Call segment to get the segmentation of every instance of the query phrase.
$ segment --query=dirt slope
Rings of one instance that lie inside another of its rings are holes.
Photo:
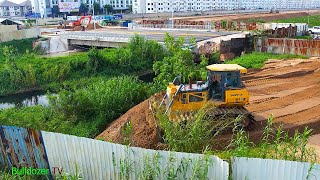
[[[156,94],[156,95],[148,99],[137,105],[131,109],[126,113],[116,120],[111,123],[104,132],[100,134],[97,138],[102,138],[108,141],[119,143],[123,143],[124,136],[121,133],[121,128],[129,121],[131,121],[132,127],[132,133],[130,137],[130,145],[139,147],[155,149],[160,141],[160,137],[159,133],[154,117],[153,113],[150,107],[150,99],[155,98],[161,99],[162,94]]]
[[[291,60],[283,61],[275,60],[268,62],[261,71],[249,74],[244,78],[246,87],[250,93],[251,103],[247,108],[254,114],[257,120],[264,120],[273,113],[276,122],[300,124],[305,124],[315,120],[320,120],[320,60],[316,59],[304,60],[298,59],[296,60]]]
[[[283,124],[285,129],[292,133],[297,129],[302,130],[306,125],[313,129],[315,133],[320,133],[320,58],[312,58],[305,60],[301,59],[287,60],[270,60],[262,69],[256,70],[251,69],[247,75],[243,77],[244,83],[250,94],[250,103],[247,107],[253,114],[257,120],[256,127],[249,133],[253,141],[258,140],[262,133],[263,126],[266,120],[272,113],[275,118],[274,121]],[[112,123],[103,133],[98,136],[113,142],[121,143],[122,141],[120,130],[123,125],[130,120],[133,125],[133,133],[131,137],[132,142],[131,146],[137,146],[147,148],[159,148],[160,141],[159,132],[150,108],[149,100],[146,100],[133,108],[121,117]],[[220,137],[221,146],[230,139],[230,135]],[[161,99],[162,95],[158,94],[151,98]]]

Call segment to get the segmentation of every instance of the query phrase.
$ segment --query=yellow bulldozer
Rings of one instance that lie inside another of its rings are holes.
[[[173,82],[168,85],[165,95],[161,103],[161,106],[165,101],[166,107],[166,112],[172,120],[179,119],[177,116],[193,113],[202,108],[209,102],[215,105],[211,112],[208,112],[210,116],[220,116],[226,114],[231,114],[235,117],[241,116],[242,120],[236,126],[247,127],[254,122],[253,116],[249,112],[244,106],[249,104],[249,93],[245,88],[241,80],[241,75],[247,73],[247,69],[237,64],[214,64],[206,67],[207,69],[207,78],[205,82],[201,81],[197,81],[194,85],[190,80],[189,84],[180,84],[180,78],[176,78]]]

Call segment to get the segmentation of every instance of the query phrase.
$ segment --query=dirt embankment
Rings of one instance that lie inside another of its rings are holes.
[[[182,20],[199,21],[206,21],[204,22],[211,21],[219,21],[223,20],[232,21],[243,21],[251,19],[254,19],[263,20],[267,22],[270,22],[275,20],[292,18],[306,16],[309,14],[306,12],[302,12],[300,11],[298,12],[290,12],[270,13],[266,13],[246,14],[236,14],[232,15],[210,16],[201,16],[181,17],[173,18],[176,19]],[[315,14],[320,14],[320,11],[313,11],[310,14],[317,15]]]
[[[309,59],[279,60],[270,60],[262,69],[256,70],[249,70],[249,73],[243,77],[244,83],[250,94],[250,104],[246,108],[253,113],[257,122],[255,128],[249,132],[252,139],[257,141],[262,133],[263,126],[267,118],[272,114],[275,122],[284,125],[284,129],[289,131],[292,134],[296,130],[303,130],[305,126],[312,128],[316,134],[320,134],[320,58],[313,58]],[[131,137],[132,145],[147,148],[158,148],[160,140],[158,129],[150,108],[149,100],[146,100],[133,108],[110,125],[99,137],[102,137],[113,142],[121,143],[123,138],[121,136],[121,127],[130,120],[133,126],[133,133]],[[220,138],[222,145],[230,139],[230,135],[226,135]],[[151,97],[161,100],[162,95],[158,95]]]
[[[125,124],[130,121],[132,125],[132,133],[130,137],[130,142],[132,146],[154,149],[158,148],[158,143],[161,139],[154,115],[151,108],[151,100],[155,98],[160,99],[163,97],[163,94],[159,93],[137,105],[131,109],[126,113],[122,116],[110,124],[106,130],[96,138],[102,138],[108,141],[119,143],[123,143],[124,136],[121,132]]]

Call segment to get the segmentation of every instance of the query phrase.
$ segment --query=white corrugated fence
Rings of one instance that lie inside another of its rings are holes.
[[[251,158],[239,157],[234,157],[232,163],[232,176],[233,180],[316,180],[320,179],[320,164],[313,164],[305,162],[300,162],[280,160],[268,159]]]
[[[76,166],[84,179],[88,180],[123,179],[150,179],[151,175],[155,179],[169,179],[169,177],[175,177],[175,179],[206,179],[227,180],[229,176],[229,167],[228,163],[214,156],[207,156],[200,154],[195,154],[152,150],[121,145],[102,141],[62,134],[41,131],[45,145],[50,167],[62,167],[63,171],[73,174],[76,170]]]

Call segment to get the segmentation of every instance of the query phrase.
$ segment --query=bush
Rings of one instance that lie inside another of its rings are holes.
[[[65,90],[61,92],[57,96],[50,99],[50,107],[60,114],[63,115],[64,119],[68,119],[74,123],[82,122],[83,123],[92,121],[97,122],[96,127],[100,133],[105,127],[108,124],[135,105],[139,103],[147,97],[147,90],[144,85],[135,78],[131,77],[119,77],[106,80],[104,79],[97,79],[85,88],[71,90],[67,91]]]
[[[139,103],[147,97],[147,89],[143,83],[139,82],[136,78],[130,77],[120,77],[111,79],[99,78],[89,78],[87,81],[81,80],[82,85],[87,87],[81,87],[79,90],[77,86],[70,86],[68,90],[64,90],[57,95],[59,96],[49,96],[49,107],[38,106],[18,108],[11,108],[3,110],[0,110],[0,122],[4,125],[12,125],[48,131],[63,133],[92,138],[102,132],[108,124],[134,106]]]
[[[208,63],[208,60],[203,56],[201,56],[201,62],[199,65],[195,64],[193,60],[193,56],[192,52],[188,49],[183,49],[184,42],[184,38],[179,38],[176,40],[170,35],[166,34],[165,41],[165,45],[167,50],[167,54],[162,61],[158,61],[154,63],[153,68],[157,76],[154,80],[159,86],[166,87],[168,83],[173,81],[175,77],[180,76],[182,83],[186,83],[191,79],[196,80],[205,79],[206,71],[205,67]]]

